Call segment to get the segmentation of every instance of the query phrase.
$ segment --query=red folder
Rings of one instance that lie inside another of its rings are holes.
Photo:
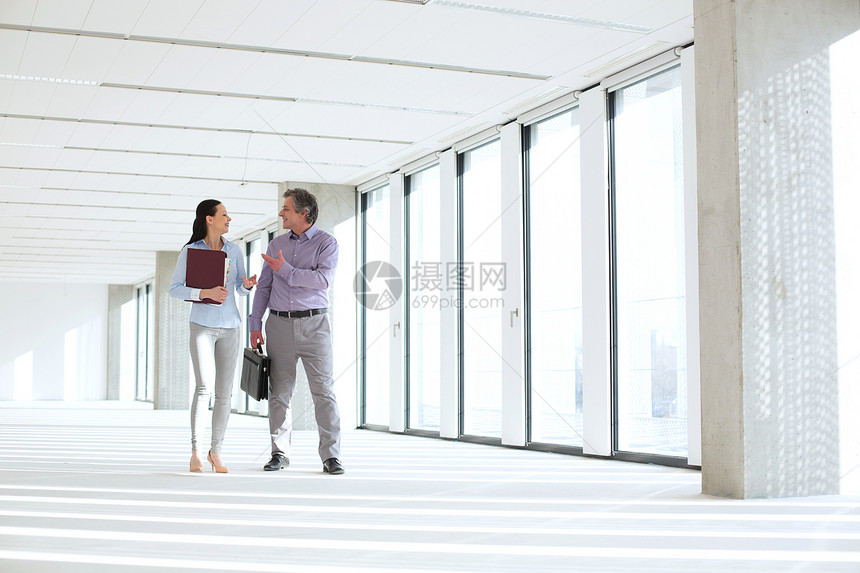
[[[217,286],[225,286],[225,268],[227,256],[226,252],[207,249],[195,249],[189,248],[187,252],[186,275],[185,286],[201,289],[208,289]],[[208,304],[221,304],[213,299],[189,300],[189,302],[200,302]]]

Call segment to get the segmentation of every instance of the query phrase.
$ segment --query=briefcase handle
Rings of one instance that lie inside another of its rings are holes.
[[[257,347],[254,349],[256,350],[258,354],[262,356],[263,354],[262,348],[260,343],[258,341]]]

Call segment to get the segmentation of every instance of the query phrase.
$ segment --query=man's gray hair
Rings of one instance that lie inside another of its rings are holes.
[[[304,212],[308,222],[314,224],[318,218],[319,209],[316,197],[307,190],[300,188],[295,188],[284,191],[283,198],[291,197],[295,210],[300,213]]]

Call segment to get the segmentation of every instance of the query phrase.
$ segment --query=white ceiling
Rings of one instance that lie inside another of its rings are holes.
[[[692,41],[692,0],[430,0],[426,3],[391,0],[0,0],[0,272],[0,280],[134,284],[154,274],[155,250],[178,250],[189,237],[194,207],[209,196],[223,201],[233,219],[230,238],[237,239],[273,220],[279,205],[274,185],[285,180],[358,185],[492,125],[503,124],[532,107],[599,82],[602,78],[654,55]]]

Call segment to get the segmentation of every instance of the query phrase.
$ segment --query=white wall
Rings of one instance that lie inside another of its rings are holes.
[[[17,282],[0,282],[0,400],[101,400],[106,398],[108,285],[57,284],[37,284]]]

